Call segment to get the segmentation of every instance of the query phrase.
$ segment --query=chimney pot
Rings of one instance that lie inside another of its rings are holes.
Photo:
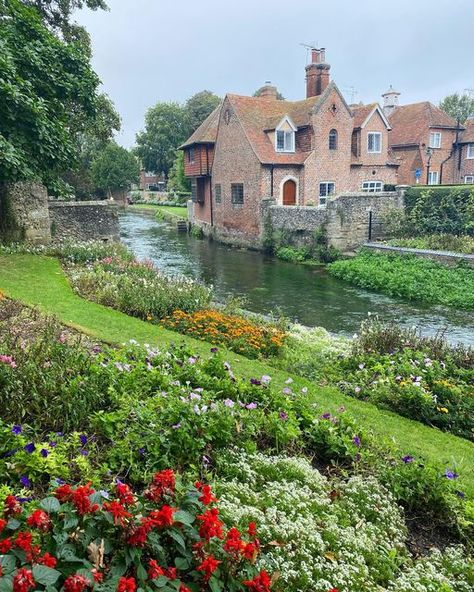
[[[330,78],[330,65],[325,62],[325,48],[312,48],[311,55],[312,62],[306,66],[306,97],[308,98],[322,94],[329,84]]]

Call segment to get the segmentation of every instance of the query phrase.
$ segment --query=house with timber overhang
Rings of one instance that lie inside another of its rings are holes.
[[[241,238],[244,243],[253,241],[262,234],[262,203],[270,197],[279,205],[289,207],[309,205],[324,208],[329,200],[340,194],[348,192],[382,192],[385,186],[396,184],[398,163],[393,160],[388,145],[389,122],[378,104],[362,105],[348,105],[336,84],[330,80],[330,65],[326,62],[324,49],[312,49],[310,62],[306,67],[306,98],[296,101],[279,100],[277,88],[268,83],[254,97],[228,94],[215,110],[180,148],[185,152],[185,174],[192,182],[193,219],[205,232]]]

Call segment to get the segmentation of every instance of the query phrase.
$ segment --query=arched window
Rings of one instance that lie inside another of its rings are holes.
[[[332,129],[329,134],[329,150],[337,150],[338,134],[336,129]]]

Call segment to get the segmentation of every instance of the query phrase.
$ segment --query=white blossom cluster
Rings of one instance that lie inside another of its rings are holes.
[[[230,523],[237,523],[244,530],[249,521],[256,521],[262,548],[259,566],[273,573],[279,572],[278,589],[302,592],[326,592],[334,587],[341,591],[359,592],[373,591],[407,592],[416,588],[405,587],[401,575],[416,582],[419,577],[417,569],[412,567],[405,544],[406,531],[401,510],[386,490],[374,478],[352,477],[347,480],[327,480],[304,459],[226,451],[226,455],[218,461],[218,472],[222,475],[217,487],[222,517]],[[422,575],[429,570],[430,562],[419,569]],[[468,589],[460,587],[451,589],[463,592]],[[426,592],[430,592],[436,588],[426,588]]]

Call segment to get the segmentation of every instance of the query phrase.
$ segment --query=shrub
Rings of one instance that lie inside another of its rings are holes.
[[[27,592],[32,589],[53,591],[80,592],[89,589],[128,592],[157,590],[187,592],[198,590],[227,590],[235,592],[246,590],[270,591],[271,579],[265,570],[258,572],[253,564],[260,550],[255,524],[246,525],[246,533],[242,534],[234,527],[226,531],[220,519],[216,499],[209,486],[200,484],[189,490],[177,486],[174,471],[165,470],[157,474],[142,495],[138,495],[125,484],[118,482],[113,492],[96,491],[88,484],[75,487],[62,483],[36,506],[31,504],[26,512],[12,494],[6,497],[0,527],[0,547],[2,551],[0,577],[1,589],[16,592]]]
[[[437,250],[455,252],[467,254],[474,254],[474,238],[467,236],[459,236],[448,234],[433,234],[411,238],[399,238],[388,241],[388,244],[395,246],[420,249]]]
[[[474,271],[468,267],[460,264],[454,268],[426,259],[419,258],[413,255],[383,254],[365,250],[361,250],[356,257],[335,262],[329,265],[329,272],[334,276],[366,289],[377,290],[393,296],[413,300],[458,307],[464,309],[474,309]]]
[[[162,324],[168,328],[214,344],[224,345],[230,349],[251,358],[262,356],[266,357],[276,355],[283,344],[286,335],[276,328],[268,325],[257,325],[243,318],[214,310],[202,310],[188,315],[182,310],[176,310],[170,317],[163,319]]]

